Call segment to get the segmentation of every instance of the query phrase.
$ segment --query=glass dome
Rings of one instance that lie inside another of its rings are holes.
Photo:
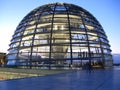
[[[87,62],[91,63],[92,66],[111,67],[112,65],[112,59],[110,46],[106,35],[102,27],[99,22],[98,22],[94,16],[84,9],[78,6],[72,4],[62,3],[50,3],[52,4],[47,4],[39,7],[30,12],[29,14],[24,17],[17,27],[11,40],[10,47],[8,50],[9,52],[7,56],[8,63],[6,64],[9,65],[18,66],[28,68],[54,68],[61,67],[68,68],[71,66],[75,68],[75,67],[79,67],[84,66]]]

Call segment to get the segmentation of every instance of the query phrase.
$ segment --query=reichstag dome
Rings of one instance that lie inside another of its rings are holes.
[[[13,35],[11,40],[10,47],[8,50],[7,59],[7,65],[12,66],[17,66],[23,68],[34,68],[47,69],[54,68],[52,69],[61,68],[78,68],[83,67],[86,63],[90,63],[93,67],[112,67],[112,57],[109,42],[105,33],[102,27],[95,17],[90,13],[86,10],[76,5],[64,3],[51,3],[39,7],[33,10],[24,17],[17,27]]]

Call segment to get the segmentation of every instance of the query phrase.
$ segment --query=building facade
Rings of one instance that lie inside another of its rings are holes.
[[[72,4],[62,3],[50,3],[52,4],[47,4],[39,7],[27,14],[19,24],[16,29],[11,40],[9,51],[7,58],[8,62],[7,65],[15,65],[23,67],[30,68],[34,67],[41,68],[67,67],[71,66],[76,67],[81,67],[85,65],[85,64],[89,62],[90,64],[94,66],[111,67],[112,65],[112,57],[109,42],[105,33],[102,27],[95,17],[87,11],[84,9],[78,6]]]
[[[6,65],[6,59],[5,61],[6,55],[6,53],[0,52],[0,66],[2,66]]]

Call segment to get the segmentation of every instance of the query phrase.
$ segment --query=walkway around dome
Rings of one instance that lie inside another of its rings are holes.
[[[53,75],[43,76],[30,78],[22,79],[8,80],[4,81],[0,81],[0,90],[120,90],[120,79],[119,77],[120,73],[120,69],[116,69],[118,70],[96,70],[93,72],[89,73],[84,70],[76,71],[69,73]]]

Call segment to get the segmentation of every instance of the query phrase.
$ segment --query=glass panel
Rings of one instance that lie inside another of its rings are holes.
[[[27,46],[32,46],[32,40],[28,40],[30,41],[23,41],[21,42],[21,46],[24,46],[22,47]]]
[[[49,50],[49,46],[38,46],[40,47],[35,47],[33,48],[33,52],[49,52],[50,48]]]
[[[49,44],[48,40],[34,40],[34,45],[47,44]]]
[[[31,29],[33,29],[31,30],[35,29],[36,26],[35,25],[27,27],[25,31]]]
[[[17,59],[16,54],[10,54],[12,55],[8,55],[7,58],[7,59],[11,59],[16,60]]]
[[[15,43],[10,45],[10,48],[14,48],[18,47],[20,43],[18,42]]]
[[[55,10],[59,11],[63,10],[61,11],[65,11],[67,9],[63,6],[56,6]]]
[[[33,38],[32,34],[31,36],[23,37],[22,40],[32,40]]]
[[[19,51],[16,49],[13,49],[9,50],[9,53],[17,53]]]
[[[69,52],[70,48],[69,50],[69,46],[61,45],[63,46],[59,45],[56,45],[58,46],[52,46],[52,50],[51,53],[52,51],[51,55],[54,60],[56,60],[60,59],[60,60],[64,59],[67,60],[64,58],[71,58],[67,56],[67,52]],[[63,63],[62,60],[61,63]],[[59,61],[59,63],[60,63],[60,62]]]
[[[30,58],[30,52],[20,52],[18,56],[20,60],[24,60],[22,59],[29,60]]]
[[[94,26],[90,25],[85,25],[88,30],[94,30]]]
[[[21,38],[16,38],[12,40],[11,43],[15,42],[20,41]]]
[[[73,44],[75,42],[80,42],[78,44],[82,43],[83,42],[87,42],[86,39],[86,35],[82,34],[72,34],[72,40]]]
[[[34,29],[30,29],[32,30],[26,30],[24,33],[24,35],[29,35],[33,33],[34,33]]]

